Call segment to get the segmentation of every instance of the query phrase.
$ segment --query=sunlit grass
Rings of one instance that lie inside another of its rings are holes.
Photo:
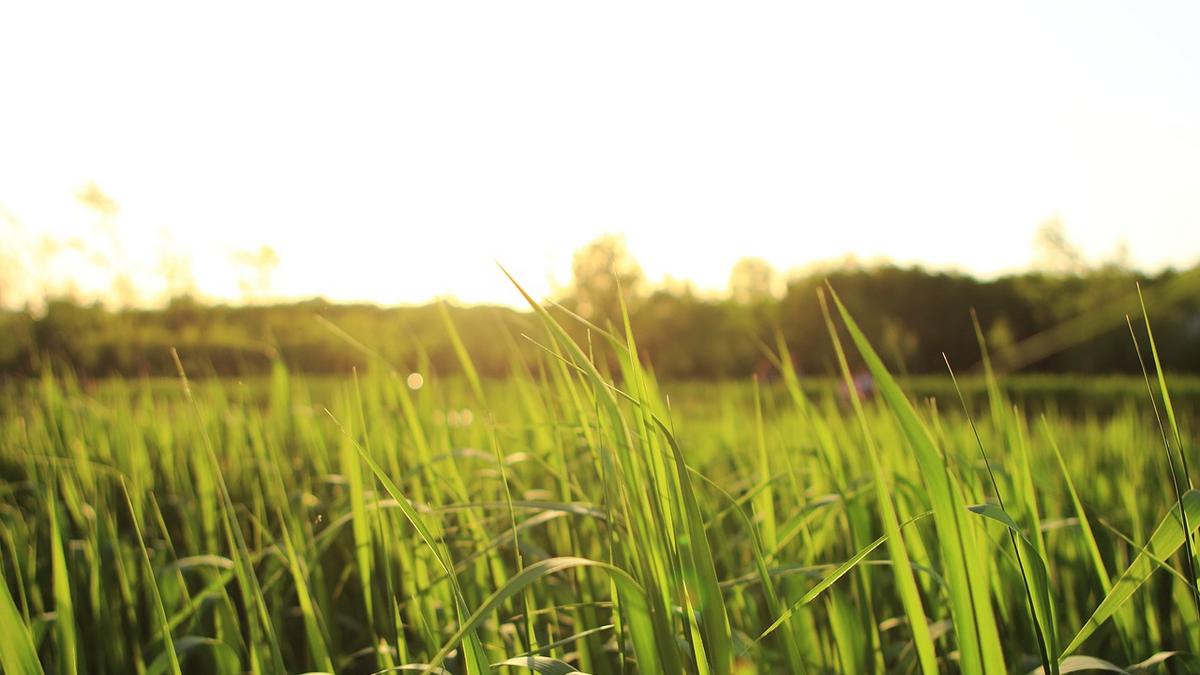
[[[466,377],[442,378],[424,362],[394,365],[371,353],[371,368],[336,381],[312,382],[278,363],[269,381],[108,381],[83,386],[64,370],[4,389],[0,420],[0,665],[5,673],[335,672],[370,673],[396,669],[467,673],[531,670],[544,673],[1051,672],[1101,663],[1196,672],[1200,629],[1186,533],[1200,524],[1200,496],[1187,473],[1193,421],[1173,401],[1148,332],[1137,335],[1153,351],[1140,406],[1023,407],[989,371],[980,399],[912,396],[911,382],[896,380],[835,295],[827,322],[848,390],[858,362],[873,375],[879,397],[851,397],[797,378],[783,342],[768,351],[783,376],[777,381],[697,385],[659,382],[636,343],[637,325],[590,326],[583,342],[562,327],[580,319],[533,302],[542,329],[527,336],[497,334],[498,341],[533,340],[540,348],[532,362],[513,349],[513,377],[500,383],[479,378],[448,314],[444,322]],[[948,374],[940,393],[955,391]]]

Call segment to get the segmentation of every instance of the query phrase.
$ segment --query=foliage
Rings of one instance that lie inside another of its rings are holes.
[[[901,374],[943,372],[942,352],[964,370],[979,360],[970,320],[973,308],[994,348],[999,369],[1070,373],[1139,373],[1125,330],[1124,315],[1139,313],[1134,282],[1145,288],[1167,370],[1200,373],[1200,351],[1190,347],[1200,338],[1200,269],[1146,276],[1108,267],[1073,276],[1032,273],[988,279],[890,266],[836,269],[794,277],[781,297],[771,296],[769,274],[760,264],[747,264],[735,280],[736,299],[702,296],[688,290],[662,288],[646,295],[643,277],[618,240],[603,240],[584,249],[576,258],[576,280],[560,302],[601,328],[619,324],[621,296],[607,269],[621,269],[620,284],[643,350],[662,379],[717,379],[767,373],[770,369],[759,342],[772,343],[778,327],[792,348],[795,365],[807,374],[833,375],[836,362],[814,299],[816,288],[831,281],[889,367]],[[43,313],[0,311],[0,373],[35,375],[47,359],[84,377],[172,375],[171,346],[179,350],[194,375],[245,375],[268,373],[275,357],[300,373],[342,373],[369,365],[361,352],[330,331],[321,316],[395,364],[411,369],[426,367],[445,375],[462,367],[436,305],[385,308],[369,305],[337,305],[318,300],[276,305],[212,306],[184,297],[159,310],[114,310],[62,300],[50,302]],[[538,350],[521,336],[537,329],[533,315],[504,307],[450,307],[451,314],[481,376],[502,377],[511,374],[514,352],[528,362]],[[566,322],[568,333],[585,343],[587,331],[577,322]],[[855,370],[862,364],[851,354]]]
[[[987,402],[954,407],[912,395],[930,382],[895,378],[862,329],[872,318],[846,309],[855,287],[849,283],[828,317],[829,348],[866,361],[880,387],[881,399],[843,396],[797,377],[789,348],[766,350],[783,374],[782,381],[668,382],[646,367],[636,318],[613,333],[591,326],[591,342],[573,337],[583,324],[539,305],[525,327],[533,352],[508,351],[510,378],[496,380],[400,370],[350,327],[340,336],[370,368],[333,378],[312,378],[267,355],[265,379],[185,378],[170,382],[113,378],[87,384],[63,370],[0,388],[0,664],[9,672],[341,672],[485,673],[517,668],[549,673],[1000,672],[1107,670],[1200,672],[1200,615],[1184,560],[1200,520],[1200,495],[1185,472],[1178,495],[1166,487],[1169,457],[1195,462],[1194,421],[1157,363],[1168,355],[1156,323],[1151,346],[1159,387],[1144,388],[1140,406],[1070,416],[1041,403],[1027,414],[1002,381],[986,380]],[[478,371],[468,312],[433,319],[462,342],[451,354],[468,374]],[[1161,426],[1147,408],[1169,412]]]

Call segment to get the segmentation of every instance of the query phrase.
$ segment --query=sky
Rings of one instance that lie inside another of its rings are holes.
[[[13,304],[71,284],[80,294],[111,297],[114,274],[128,277],[137,302],[154,303],[184,278],[208,299],[311,298],[398,304],[449,296],[465,302],[519,303],[494,263],[499,260],[536,294],[548,294],[569,282],[571,253],[602,233],[621,234],[651,280],[689,279],[701,290],[721,290],[738,258],[757,255],[783,272],[849,254],[991,275],[1027,268],[1039,224],[1057,218],[1091,262],[1103,261],[1123,244],[1139,268],[1200,263],[1200,4],[1192,2],[881,3],[587,3],[559,2],[471,3],[3,3],[0,18],[0,265],[7,268],[0,301]],[[247,261],[267,245],[278,260],[267,279],[258,279]],[[119,207],[103,214],[76,196],[93,185]]]

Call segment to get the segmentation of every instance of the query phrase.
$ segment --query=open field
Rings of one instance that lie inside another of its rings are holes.
[[[575,345],[547,314],[537,361],[514,356],[515,378],[481,382],[464,349],[459,354],[466,377],[413,376],[380,362],[358,375],[310,381],[278,364],[270,380],[101,381],[84,386],[62,373],[0,389],[0,665],[6,673],[376,672],[403,666],[440,672],[646,673],[1019,672],[1112,664],[1133,672],[1200,672],[1200,598],[1186,534],[1200,525],[1200,492],[1189,489],[1198,461],[1194,434],[1198,383],[1157,374],[1144,325],[1137,330],[1149,373],[1146,380],[971,379],[965,414],[950,378],[893,380],[847,316],[831,311],[847,360],[873,371],[875,392],[860,404],[827,382],[798,382],[785,350],[774,350],[783,376],[765,383],[662,384],[634,358],[634,338],[594,333],[591,344]]]

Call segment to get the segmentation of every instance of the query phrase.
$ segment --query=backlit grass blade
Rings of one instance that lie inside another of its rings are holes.
[[[1057,649],[1057,636],[1054,630],[1054,617],[1048,569],[1036,546],[1002,507],[989,503],[969,507],[969,511],[1004,525],[1012,536],[1014,547],[1017,551],[1017,560],[1034,614],[1035,630],[1041,632],[1041,649]],[[1052,656],[1045,660],[1044,666],[1048,665],[1051,673],[1057,672],[1057,665]]]
[[[144,578],[148,581],[153,601],[153,605],[159,624],[159,631],[162,641],[162,648],[169,671],[172,675],[181,675],[181,669],[167,616],[159,590],[157,579],[143,537],[137,517],[124,477],[121,477],[119,484],[131,517],[139,548],[144,568]]]
[[[976,442],[999,506],[987,504],[970,510],[994,519],[1008,527],[1008,536],[1016,558],[1033,624],[1043,668],[1048,669],[1051,675],[1057,675],[1058,665],[1054,658],[1057,648],[1057,637],[1049,584],[1049,577],[1042,546],[1030,542],[1027,536],[1006,511],[1004,500],[981,436],[967,406],[966,401],[948,358],[943,352],[943,357],[959,400]],[[1036,508],[1033,504],[1033,494],[1028,494],[1027,498],[1035,515],[1031,518],[1035,537],[1039,535],[1039,520],[1036,516]],[[1017,445],[1020,457],[1025,459],[1024,442],[1017,426]],[[1017,469],[1028,469],[1027,462]],[[1021,422],[1017,420],[1011,423],[1018,426]]]
[[[657,673],[661,671],[654,653],[653,633],[643,590],[629,574],[610,564],[588,559],[573,557],[558,557],[537,562],[528,566],[518,574],[510,578],[505,585],[498,589],[462,623],[454,634],[429,663],[438,667],[461,640],[507,600],[544,577],[574,568],[592,567],[604,570],[621,591],[626,618],[630,623],[630,630],[639,658],[639,672]]]
[[[778,542],[776,531],[775,496],[772,484],[772,474],[770,458],[765,437],[763,418],[761,385],[756,377],[754,383],[754,432],[760,483],[763,487],[753,498],[753,509],[761,520],[761,533],[763,544],[767,550],[774,550]]]
[[[1137,288],[1139,303],[1142,313],[1160,392],[1170,428],[1180,460],[1183,486],[1189,489],[1195,488],[1185,446],[1168,387],[1140,285]],[[1185,539],[1185,549],[1189,557],[1188,567],[1193,588],[1193,599],[1196,605],[1197,613],[1200,614],[1200,580],[1197,568],[1200,564],[1200,552],[1193,543],[1190,532]]]
[[[887,540],[888,535],[884,535],[862,548],[824,577],[798,600],[793,603],[790,607],[759,635],[756,641],[760,641],[777,629],[800,608],[810,603],[826,590],[858,565],[869,555]],[[910,519],[899,526],[901,528],[933,514],[929,511]]]
[[[75,617],[70,575],[67,566],[63,546],[57,495],[57,491],[52,491],[47,507],[50,519],[50,538],[52,569],[52,582],[55,612],[55,631],[57,643],[58,672],[62,675],[75,675],[78,667],[77,640]]]
[[[688,469],[677,441],[661,421],[654,418],[667,441],[676,465],[687,525],[687,546],[683,547],[693,558],[698,585],[700,609],[704,619],[704,638],[716,673],[721,674],[731,672],[733,652],[727,615],[703,521],[693,489]]]
[[[1183,507],[1183,495],[1189,480],[1185,474],[1181,480],[1183,457],[1182,446],[1178,447],[1181,466],[1177,468],[1172,446],[1159,412],[1140,347],[1130,319],[1126,316],[1128,326],[1145,383],[1146,388],[1159,430],[1167,460],[1172,485],[1182,520],[1182,528],[1184,532],[1185,568],[1189,580],[1190,592],[1196,611],[1200,615],[1200,586],[1197,586],[1197,562],[1193,551],[1191,530],[1187,509]],[[1159,380],[1165,390],[1165,382],[1159,369]],[[1147,328],[1149,323],[1147,318]]]
[[[675,641],[674,628],[666,615],[666,609],[662,604],[663,588],[650,587],[657,584],[652,563],[646,562],[647,573],[640,579],[647,584],[647,591],[640,599],[634,598],[635,606],[646,605],[651,622],[642,628],[652,628],[654,648],[644,652],[644,643],[633,640],[641,672],[674,672],[680,669],[678,651]],[[501,268],[514,286],[538,316],[555,341],[568,351],[571,361],[567,365],[580,371],[592,386],[595,408],[604,410],[617,423],[621,422],[617,407],[617,390],[605,381],[591,360],[541,304],[535,301],[508,272]],[[622,477],[612,475],[619,473],[610,454],[604,452],[601,456],[605,472],[614,479],[604,481],[605,488],[611,492],[610,501],[620,503],[628,499],[628,495],[622,492]],[[632,521],[639,516],[626,502],[624,510]],[[626,621],[630,635],[636,638],[633,621]],[[634,403],[637,401],[622,392],[622,396]],[[656,554],[654,550],[644,552],[647,556]],[[623,609],[626,601],[621,598],[620,602]]]
[[[230,657],[236,657],[236,651],[227,643],[210,637],[193,635],[180,638],[176,644],[179,657],[184,657],[193,652],[200,652],[206,649],[216,654],[221,653]],[[146,670],[146,675],[165,675],[170,667],[170,660],[165,653],[155,659]]]
[[[268,649],[269,667],[278,672],[284,668],[280,646],[243,532],[236,518],[236,508],[231,497],[212,441],[205,426],[202,411],[193,395],[191,385],[177,351],[173,347],[171,352],[184,393],[196,424],[200,430],[200,439],[210,474],[208,480],[215,484],[226,543],[233,555],[235,575],[248,619],[249,642],[247,646],[251,672],[260,673],[263,667],[258,651],[264,646]]]
[[[405,517],[414,528],[451,582],[460,615],[464,615],[466,611],[466,602],[454,571],[454,566],[447,553],[439,546],[437,539],[425,521],[373,457],[357,440],[347,434],[345,430],[330,411],[326,410],[327,414],[356,448],[360,456],[398,506]],[[458,640],[462,640],[469,672],[489,672],[487,659],[477,635],[471,625],[470,630],[464,630]],[[433,664],[440,664],[441,658]]]
[[[824,318],[833,343],[844,383],[851,400],[870,462],[872,478],[890,557],[893,563],[894,578],[905,612],[922,672],[930,675],[938,672],[936,655],[933,642],[929,633],[927,617],[912,570],[907,548],[900,527],[887,477],[879,458],[879,452],[856,387],[838,335],[823,294],[819,293],[819,300]]]
[[[288,525],[284,519],[283,514],[279,513],[278,518],[282,525],[281,534],[285,547],[285,551],[304,626],[306,640],[312,662],[315,667],[327,672],[333,672],[334,668],[329,654],[323,627],[321,626],[309,585],[306,572],[298,556],[288,531]]]
[[[1114,672],[1129,675],[1128,671],[1106,660],[1090,656],[1076,655],[1062,659],[1059,672],[1064,675],[1077,672]],[[1029,673],[1029,675],[1045,675],[1044,667],[1040,667]]]
[[[1044,415],[1041,418],[1044,433],[1055,456],[1062,475],[1067,487],[1071,500],[1085,543],[1085,548],[1098,580],[1106,595],[1112,588],[1111,578],[1100,551],[1087,514],[1079,498],[1075,485],[1049,423]]]
[[[587,675],[573,666],[562,661],[540,656],[527,656],[525,657],[516,657],[494,664],[495,667],[505,667],[524,668],[543,675]]]
[[[360,464],[357,460],[357,453],[353,445],[343,437],[339,443],[341,470],[348,483],[355,559],[361,580],[363,600],[368,620],[374,629],[374,619],[373,548],[371,534],[371,522],[368,518],[365,505],[364,483]],[[357,422],[365,428],[366,420],[357,371],[354,371],[355,401],[358,414]]]
[[[1114,583],[1112,589],[1062,652],[1063,657],[1071,654],[1124,604],[1149,577],[1156,567],[1150,556],[1143,553],[1137,556],[1131,564]],[[1151,535],[1146,548],[1153,557],[1162,560],[1169,558],[1183,543],[1185,538],[1178,504],[1160,522]],[[1190,489],[1181,499],[1183,507],[1189,517],[1188,521],[1194,529],[1200,522],[1200,491]]]
[[[1169,425],[1173,434],[1177,449],[1180,455],[1184,479],[1189,489],[1194,487],[1180,429],[1160,358],[1148,315],[1140,284],[1137,284],[1137,291],[1139,303],[1141,309],[1153,360],[1158,383]]]
[[[1044,435],[1048,441],[1066,485],[1081,533],[1086,553],[1105,596],[1112,591],[1112,581],[1108,568],[1105,563],[1091,525],[1091,521],[1079,497],[1075,484],[1051,426],[1043,413],[1041,419]],[[1118,612],[1114,616],[1114,620],[1124,640],[1136,630],[1131,614]]]
[[[486,408],[487,402],[478,372],[471,357],[462,340],[450,314],[447,303],[443,301],[438,303],[439,312],[460,366],[470,385],[477,402]]]
[[[964,521],[963,504],[931,434],[831,286],[830,291],[846,326],[885,400],[895,416],[915,456],[932,507],[944,574],[948,582],[951,608],[960,652],[960,666],[966,675],[1003,671],[1005,666],[992,613],[988,585],[982,575],[986,571],[974,565],[972,558],[976,555],[974,534]]]
[[[649,441],[654,441],[649,421],[653,421],[670,447],[676,473],[673,491],[664,466],[655,452],[647,463],[660,488],[659,501],[667,494],[672,500],[681,496],[685,535],[676,538],[684,573],[684,609],[700,605],[702,641],[692,640],[698,667],[703,674],[709,665],[717,675],[726,675],[732,671],[733,652],[730,626],[724,598],[719,585],[711,548],[698,502],[695,495],[690,472],[674,434],[651,410],[653,402],[646,392],[646,377],[640,364],[627,306],[618,282],[617,288],[626,340],[626,364],[635,379],[642,433]],[[651,442],[646,446],[652,454],[657,445]],[[695,586],[694,595],[689,581]],[[669,515],[673,510],[663,509]]]
[[[43,675],[43,670],[37,656],[29,630],[23,620],[9,591],[8,585],[3,573],[3,566],[0,564],[0,670],[11,675]]]
[[[731,510],[738,515],[746,531],[750,533],[752,549],[758,582],[762,585],[766,599],[767,608],[773,616],[782,616],[785,609],[774,579],[768,566],[762,536],[739,502],[716,484],[711,484],[712,488],[731,502]],[[796,626],[788,624],[782,632],[781,640],[790,672],[800,675],[806,672],[803,656],[798,645],[795,632]],[[726,581],[721,584],[722,588],[729,587],[730,583]],[[790,620],[785,617],[784,624]]]

